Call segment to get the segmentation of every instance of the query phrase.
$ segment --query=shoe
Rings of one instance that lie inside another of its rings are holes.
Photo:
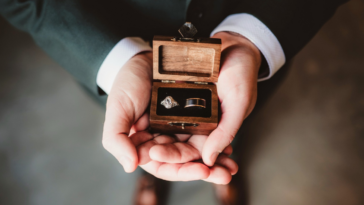
[[[238,192],[237,187],[233,184],[235,183],[230,183],[226,185],[220,185],[214,184],[215,194],[218,200],[220,205],[237,205],[238,196]]]
[[[137,189],[135,194],[134,205],[161,205],[165,204],[166,198],[167,200],[168,190],[168,186],[167,182],[157,178],[149,174],[145,173],[139,177],[137,184]]]

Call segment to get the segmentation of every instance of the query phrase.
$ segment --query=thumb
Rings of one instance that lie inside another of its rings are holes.
[[[244,120],[244,117],[248,111],[247,111],[246,107],[248,107],[247,102],[244,102],[242,94],[238,95],[234,92],[230,92],[229,96],[227,96],[221,104],[222,112],[221,120],[218,126],[210,135],[207,139],[203,147],[202,154],[202,158],[205,164],[209,166],[213,166],[219,154],[229,145],[230,145]]]
[[[209,136],[204,145],[202,152],[202,158],[205,164],[209,166],[214,165],[217,157],[233,140],[244,120],[250,113],[254,107],[257,95],[257,71],[259,67],[254,58],[250,57],[248,52],[246,53],[245,49],[240,49],[237,47],[232,47],[225,50],[223,61],[224,62],[220,73],[218,85],[217,83],[219,97],[221,104],[221,110],[222,112],[221,119],[217,128]]]
[[[105,149],[111,153],[122,165],[127,173],[132,172],[137,168],[138,164],[138,157],[136,148],[128,136],[132,125],[134,121],[133,113],[129,113],[134,109],[129,109],[130,103],[126,100],[118,100],[110,98],[112,96],[109,96],[106,113],[104,127],[103,138],[102,142]]]
[[[151,84],[151,74],[152,54],[149,52],[136,55],[126,62],[122,69],[118,73],[115,79],[108,99],[105,119],[103,137],[103,145],[123,166],[126,172],[132,172],[138,167],[138,157],[136,148],[129,137],[131,128],[133,124],[140,120],[134,127],[134,130],[145,129],[148,125],[148,120],[147,116],[143,117],[142,116],[149,103]]]

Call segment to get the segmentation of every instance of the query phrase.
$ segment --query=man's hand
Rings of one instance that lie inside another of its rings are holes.
[[[188,135],[179,135],[173,136],[153,134],[153,135],[147,132],[137,132],[129,137],[137,149],[140,167],[151,174],[159,178],[170,181],[180,181],[203,180],[218,184],[226,184],[230,182],[232,176],[237,172],[238,168],[237,164],[227,156],[233,152],[230,145],[218,158],[215,165],[210,168],[201,162],[201,154],[202,148],[208,136],[200,135],[195,135],[191,137]]]
[[[136,148],[129,137],[130,133],[134,130],[145,130],[149,125],[149,121],[148,116],[145,112],[150,100],[152,81],[152,53],[150,52],[139,54],[131,58],[123,67],[119,72],[113,84],[113,86],[108,97],[103,135],[103,146],[123,165],[125,172],[132,172],[138,167],[138,157]]]
[[[218,158],[225,149],[230,149],[229,146],[246,117],[251,113],[255,105],[257,94],[257,83],[258,71],[260,66],[261,60],[260,52],[252,42],[240,35],[226,32],[221,32],[214,35],[213,38],[221,38],[222,42],[222,49],[221,68],[217,85],[219,99],[221,103],[222,116],[217,128],[208,136],[201,136],[193,135],[187,142],[187,144],[182,144],[178,142],[161,146],[161,145],[154,147],[150,150],[150,154],[153,159],[162,162],[171,162],[172,157],[174,163],[183,163],[189,160],[195,160],[202,157],[204,163],[209,166],[213,166]],[[188,145],[189,142],[198,140],[198,138],[203,139],[204,143],[202,147],[194,150]],[[180,156],[179,158],[173,156]],[[196,153],[193,155],[190,153]]]
[[[219,32],[212,37],[215,38],[221,38],[222,44],[221,68],[217,85],[218,94],[221,105],[222,116],[217,128],[212,132],[206,141],[203,148],[202,155],[203,160],[206,165],[210,166],[214,165],[217,157],[233,140],[243,121],[251,112],[255,106],[257,95],[257,83],[258,73],[261,62],[261,57],[260,52],[254,44],[244,37],[237,34],[225,32]]]

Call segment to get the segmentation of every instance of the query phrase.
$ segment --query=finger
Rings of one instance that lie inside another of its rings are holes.
[[[152,159],[157,161],[171,163],[183,163],[196,160],[201,159],[201,156],[203,145],[208,137],[205,135],[189,135],[190,137],[187,142],[177,142],[172,144],[162,145],[157,145],[153,147],[149,153]],[[231,152],[228,148],[227,153]]]
[[[161,133],[153,133],[153,137],[156,137],[161,135]]]
[[[232,141],[246,116],[251,112],[255,104],[257,92],[257,77],[260,64],[260,55],[256,55],[255,50],[250,49],[250,44],[246,46],[232,46],[225,49],[222,54],[222,65],[217,86],[219,99],[221,103],[221,109],[222,113],[220,122],[217,128],[211,133],[204,146],[202,156],[204,163],[210,166],[214,164],[216,158]]]
[[[116,100],[109,100],[108,102],[105,119],[103,138],[102,142],[105,149],[111,153],[123,166],[126,172],[132,172],[136,169],[138,164],[138,160],[137,151],[133,143],[128,136],[132,123],[132,117],[124,110],[128,110],[128,102],[123,103]]]
[[[154,138],[153,135],[145,131],[141,131],[143,132],[138,132],[131,135],[130,138],[135,147],[140,146],[138,145],[142,145],[141,144],[153,139]]]
[[[225,168],[219,165],[214,165],[214,166],[210,168],[210,175],[205,179],[203,180],[205,181],[217,184],[227,184],[231,181],[232,177],[229,171]]]
[[[203,148],[204,144],[206,141],[208,137],[207,135],[193,135],[188,141],[187,143],[191,145],[198,150],[201,155]]]
[[[157,144],[159,145],[164,144],[170,144],[176,142],[176,139],[168,135],[161,135],[154,137],[153,141],[154,140],[156,143]]]
[[[150,156],[149,155],[149,151],[156,143],[153,141],[149,141],[145,143],[138,147],[137,148],[138,155],[139,159],[139,165],[143,165],[150,162],[151,160]]]
[[[202,153],[204,144],[206,141],[208,137],[209,136],[203,135],[194,135],[188,140],[188,144],[192,145],[195,148],[201,153]],[[222,153],[229,156],[230,155],[233,153],[233,149],[231,145],[229,144],[223,151]]]
[[[223,114],[221,120],[218,126],[210,135],[206,141],[203,148],[202,155],[203,160],[206,165],[211,166],[214,164],[217,157],[233,140],[236,134],[242,123],[244,110],[241,105],[237,106],[231,103],[227,100],[223,102],[229,103],[229,106],[224,106],[227,107],[232,106],[232,108],[236,107],[235,111],[230,108],[226,108]]]
[[[233,152],[233,147],[230,145],[228,145],[223,151],[222,153],[228,156],[230,156]]]
[[[179,142],[172,144],[160,145],[161,143],[157,143],[160,144],[151,148],[149,154],[152,159],[160,162],[175,163],[182,163],[196,160],[201,158],[202,149],[205,142],[208,136],[204,135],[194,135],[189,138],[188,142]],[[221,152],[227,155],[232,154],[233,149],[231,145],[229,145]]]
[[[103,146],[113,155],[114,155],[123,166],[126,172],[131,172],[135,170],[138,164],[138,157],[136,148],[133,143],[129,138],[130,130],[132,126],[143,114],[149,103],[150,96],[152,71],[151,53],[145,53],[136,55],[128,61],[118,73],[112,87],[108,97],[106,113],[103,136]]]
[[[175,142],[175,139],[169,136],[165,135],[161,135],[154,138],[155,139],[146,142],[138,146],[137,149],[139,160],[139,165],[143,165],[150,162],[151,160],[149,152],[152,147],[159,144],[169,144]],[[150,139],[152,139],[151,137]]]
[[[223,155],[221,155],[217,158],[216,163],[217,164],[222,166],[228,170],[229,170],[229,171],[231,175],[235,175],[238,171],[238,166],[236,162],[227,156],[222,154]]]
[[[156,161],[170,163],[183,163],[196,160],[201,158],[200,152],[195,148],[189,144],[188,143],[180,142],[175,142],[177,143],[170,144],[156,145],[151,148],[149,154],[151,159]]]
[[[157,177],[158,178],[170,181],[188,181],[205,179],[210,175],[210,171],[208,167],[201,163],[194,162],[190,162],[181,164],[175,164],[163,163],[155,161],[152,161],[147,164],[141,166],[144,170]]]
[[[207,139],[205,143],[203,148],[202,155],[203,160],[206,165],[211,166],[214,164],[217,157],[233,140],[235,136],[243,121],[246,110],[245,108],[247,103],[243,104],[244,100],[239,97],[235,94],[234,95],[226,97],[222,103],[221,106],[223,114],[222,115],[221,120],[218,126],[210,135]]]
[[[175,137],[176,137],[178,141],[183,142],[187,141],[192,135],[188,134],[176,134]]]
[[[161,145],[153,147],[149,153],[152,159],[157,161],[171,163],[183,163],[196,160],[201,158],[202,147],[206,140],[207,136],[205,135],[188,135],[189,138],[187,142],[178,142],[171,144]],[[183,137],[181,134],[177,137]]]
[[[149,126],[149,115],[148,113],[144,113],[135,123],[131,128],[129,135],[129,136],[137,132],[146,130]]]

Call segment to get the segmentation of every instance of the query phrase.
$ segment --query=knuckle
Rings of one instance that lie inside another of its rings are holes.
[[[225,130],[221,127],[219,127],[219,128],[225,137],[223,137],[229,141],[226,142],[226,146],[230,145],[233,140],[234,140],[235,136],[235,134],[232,134],[232,133]],[[233,131],[233,133],[235,133],[238,131]]]

